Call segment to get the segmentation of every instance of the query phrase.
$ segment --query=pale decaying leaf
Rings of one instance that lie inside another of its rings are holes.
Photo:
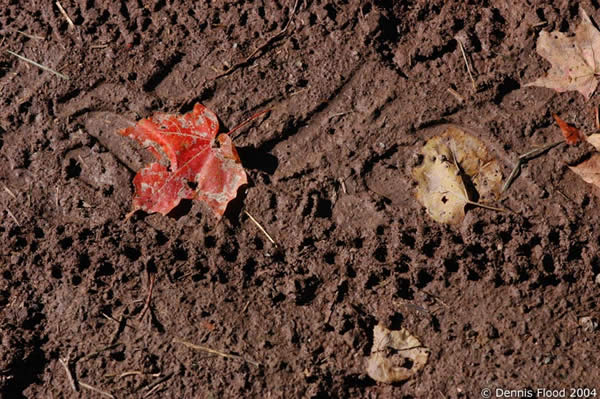
[[[572,171],[578,175],[587,183],[592,184],[600,188],[600,153],[595,153],[588,159],[575,166],[568,166]]]
[[[475,205],[495,200],[501,191],[502,181],[501,167],[497,161],[491,157],[483,142],[455,127],[449,127],[443,134],[431,138],[422,149],[423,163],[413,169],[413,176],[418,184],[416,194],[416,198],[427,210],[430,216],[439,223],[458,224],[464,219],[466,205],[471,204]],[[464,180],[470,181],[478,196],[478,204],[472,201],[466,188]]]
[[[598,133],[587,136],[586,141],[595,147],[597,151],[600,151],[600,134]]]
[[[373,344],[370,356],[367,362],[367,374],[376,381],[386,383],[391,383],[403,381],[409,379],[425,366],[427,362],[429,354],[429,349],[422,346],[418,339],[404,329],[393,331],[387,329],[381,325],[375,325],[373,333]]]
[[[586,12],[581,7],[580,12],[582,21],[576,29],[575,36],[568,36],[561,32],[557,31],[550,32],[542,31],[539,36],[536,49],[538,54],[548,60],[552,66],[547,75],[525,85],[526,86],[539,86],[554,89],[559,92],[570,91],[579,91],[588,100],[595,91],[598,84],[598,75],[600,71],[600,33],[594,26]]]

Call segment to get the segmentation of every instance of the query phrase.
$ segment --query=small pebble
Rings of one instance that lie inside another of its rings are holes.
[[[589,316],[585,317],[583,317],[579,319],[579,324],[583,329],[586,332],[591,332],[595,331],[598,327],[598,325],[597,321],[593,318]]]

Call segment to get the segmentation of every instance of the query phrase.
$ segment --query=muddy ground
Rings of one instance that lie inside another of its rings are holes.
[[[4,0],[0,12],[1,46],[65,74],[69,81],[30,65],[3,51],[0,57],[0,213],[0,389],[5,398],[102,397],[84,384],[121,398],[318,397],[443,398],[478,397],[482,388],[598,388],[598,332],[592,323],[581,325],[581,317],[598,318],[600,217],[598,193],[567,168],[593,152],[587,145],[558,147],[529,163],[498,205],[515,211],[508,214],[473,208],[459,227],[448,227],[432,221],[414,198],[410,170],[425,140],[451,122],[467,128],[488,144],[508,175],[519,154],[562,137],[551,116],[554,112],[590,132],[599,95],[586,102],[581,94],[523,86],[544,73],[550,65],[534,52],[540,30],[572,31],[580,20],[575,2],[351,1],[145,1],[61,0],[73,28],[54,3]],[[251,182],[220,222],[201,203],[188,201],[169,216],[138,214],[125,221],[132,199],[132,178],[147,158],[143,149],[115,132],[129,123],[156,112],[188,112],[197,101],[216,111],[225,132],[263,109],[274,108],[234,138]],[[375,324],[411,330],[432,352],[426,367],[410,381],[396,385],[378,384],[365,374]],[[227,358],[191,349],[173,340],[182,340],[242,357]],[[580,2],[593,19],[600,21],[600,5],[595,1]],[[142,315],[150,277],[157,276],[149,311]],[[242,211],[251,213],[277,241],[275,247]],[[457,40],[462,42],[474,75],[474,91]],[[74,392],[61,360],[65,361],[81,393]]]

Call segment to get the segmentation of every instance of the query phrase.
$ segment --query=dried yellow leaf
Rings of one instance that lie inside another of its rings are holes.
[[[375,325],[373,333],[373,344],[370,356],[367,362],[367,374],[373,379],[379,382],[388,383],[400,382],[409,379],[425,366],[427,362],[429,354],[429,349],[422,346],[418,339],[412,335],[405,329],[394,331],[389,330],[381,325]],[[396,352],[388,357],[389,349],[393,349]]]
[[[459,224],[465,217],[465,206],[469,204],[486,207],[481,204],[496,199],[501,190],[502,180],[502,175],[499,163],[491,157],[484,143],[476,138],[455,127],[449,127],[443,134],[433,137],[426,143],[421,152],[423,159],[421,164],[413,169],[413,176],[418,184],[416,194],[416,198],[427,210],[430,216],[437,222],[451,224]],[[477,197],[477,202],[470,200],[473,196]],[[465,181],[468,185],[469,189],[465,185]]]

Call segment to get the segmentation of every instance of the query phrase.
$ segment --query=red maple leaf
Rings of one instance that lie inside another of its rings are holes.
[[[138,210],[143,210],[149,213],[158,212],[165,215],[178,205],[181,199],[195,199],[203,201],[211,208],[218,219],[223,215],[229,202],[236,197],[238,188],[247,183],[247,177],[231,139],[226,133],[218,135],[219,125],[216,115],[201,104],[196,104],[191,112],[181,115],[159,113],[140,121],[134,126],[121,130],[120,134],[131,137],[150,150],[157,160],[141,169],[134,178],[135,193],[133,199],[133,208],[128,217]]]
[[[560,128],[567,143],[571,145],[575,144],[583,140],[585,140],[585,136],[579,129],[575,127],[570,125],[560,118],[557,114],[552,114],[555,120]]]

